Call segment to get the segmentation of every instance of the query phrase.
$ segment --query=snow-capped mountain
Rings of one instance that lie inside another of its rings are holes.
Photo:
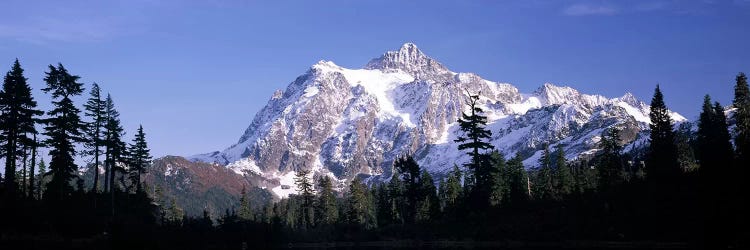
[[[545,83],[532,93],[524,94],[511,84],[486,80],[475,74],[453,72],[437,61],[427,56],[413,44],[407,42],[397,51],[390,51],[366,64],[363,69],[348,69],[327,61],[320,61],[282,90],[276,91],[262,110],[258,112],[238,142],[224,150],[188,157],[193,161],[219,164],[239,174],[267,180],[260,184],[282,197],[294,191],[282,185],[293,185],[293,176],[298,169],[312,169],[314,174],[329,174],[343,183],[360,174],[377,178],[390,176],[392,162],[397,156],[412,154],[423,167],[438,175],[469,160],[465,154],[457,150],[454,140],[459,132],[456,121],[465,107],[467,92],[481,95],[480,101],[489,121],[488,127],[493,134],[491,143],[505,155],[522,154],[528,167],[534,166],[545,144],[564,147],[570,159],[595,152],[602,130],[614,126],[624,128],[623,145],[637,140],[648,127],[649,106],[628,93],[621,97],[607,98],[603,96],[583,94],[572,88]],[[686,119],[675,112],[671,114],[674,120],[682,122]]]

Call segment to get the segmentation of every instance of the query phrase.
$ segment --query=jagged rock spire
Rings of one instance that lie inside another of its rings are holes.
[[[370,61],[365,67],[365,69],[373,69],[388,70],[399,69],[411,74],[418,78],[423,75],[430,74],[436,74],[447,73],[448,71],[442,64],[426,55],[413,43],[406,43],[397,51],[389,51],[381,56]]]

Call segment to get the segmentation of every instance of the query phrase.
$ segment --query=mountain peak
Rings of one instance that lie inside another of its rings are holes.
[[[365,69],[395,70],[393,69],[402,70],[417,77],[427,74],[444,73],[448,71],[442,64],[424,54],[414,43],[404,43],[398,51],[389,51],[377,58],[371,60],[365,67]]]

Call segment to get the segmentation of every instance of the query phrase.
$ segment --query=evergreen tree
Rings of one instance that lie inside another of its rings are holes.
[[[737,160],[736,165],[739,169],[740,173],[736,174],[744,178],[750,175],[750,89],[748,86],[747,78],[745,74],[741,72],[736,76],[736,84],[734,88],[734,96],[733,105],[736,110],[733,115],[735,122],[735,133],[734,142]],[[749,189],[750,185],[746,185],[743,189],[746,193]]]
[[[394,162],[394,167],[400,175],[395,178],[399,178],[402,180],[405,189],[403,193],[406,203],[404,214],[405,222],[412,223],[416,220],[416,215],[420,193],[420,167],[410,155],[396,159]]]
[[[335,194],[333,190],[333,186],[332,179],[326,175],[319,179],[318,184],[318,197],[316,205],[316,212],[315,216],[317,224],[328,225],[332,225],[338,221],[338,207],[337,207]]]
[[[557,186],[556,189],[561,195],[566,196],[572,194],[575,188],[575,183],[572,172],[570,168],[567,163],[565,156],[565,152],[562,145],[558,145],[555,153],[556,159],[556,179],[555,177]]]
[[[74,160],[76,153],[74,143],[79,143],[85,141],[83,130],[85,129],[85,125],[81,120],[79,115],[80,111],[74,104],[72,98],[79,95],[83,92],[83,84],[78,82],[79,76],[69,74],[62,64],[58,64],[57,68],[49,64],[49,71],[44,79],[48,87],[41,89],[46,93],[51,93],[53,99],[52,103],[53,109],[48,112],[50,118],[43,120],[46,124],[44,135],[48,138],[43,142],[51,148],[49,152],[51,159],[49,167],[50,169],[51,179],[47,186],[47,190],[45,190],[53,196],[47,195],[45,197],[61,199],[71,194],[73,189],[69,182],[78,176],[76,172],[78,168]]]
[[[42,195],[44,192],[44,188],[46,185],[45,177],[49,175],[48,174],[45,162],[43,158],[39,161],[38,167],[38,171],[36,187],[37,193],[37,199],[41,200],[43,196]]]
[[[454,210],[458,204],[461,198],[461,194],[462,190],[461,181],[462,175],[460,170],[458,166],[454,165],[454,169],[447,175],[444,191],[441,198],[443,201],[445,210]]]
[[[466,103],[470,110],[469,114],[462,112],[462,116],[458,120],[459,127],[463,134],[453,141],[459,143],[458,150],[470,150],[466,153],[472,158],[471,162],[464,164],[468,169],[470,174],[468,177],[470,184],[469,186],[480,186],[488,185],[491,179],[489,168],[485,163],[483,166],[483,153],[479,151],[495,148],[488,141],[491,137],[491,132],[485,128],[487,123],[487,117],[482,115],[483,111],[478,105],[479,95],[474,95],[468,94],[468,100]]]
[[[181,222],[184,215],[184,211],[176,204],[176,199],[172,198],[168,207],[167,212],[167,219],[170,224],[177,225],[181,225]]]
[[[382,226],[394,224],[392,218],[390,207],[390,198],[388,189],[385,183],[379,183],[375,189],[376,196],[374,195],[376,201],[375,206],[376,204],[376,215],[378,223],[377,222],[378,226]]]
[[[149,167],[152,158],[150,154],[150,150],[148,147],[142,125],[140,125],[136,133],[132,143],[128,151],[129,155],[128,161],[130,166],[130,178],[131,184],[135,186],[137,191],[142,191],[141,182],[140,178],[142,174],[147,172],[147,168]]]
[[[416,221],[423,222],[429,222],[433,220],[436,220],[440,213],[439,200],[437,196],[437,189],[434,184],[434,181],[431,175],[426,170],[422,170],[422,173],[420,179],[420,195],[416,217]]]
[[[105,140],[103,144],[105,148],[105,175],[108,175],[105,179],[105,190],[108,186],[108,192],[112,192],[116,189],[115,180],[117,173],[124,174],[125,171],[119,163],[123,163],[127,155],[126,146],[122,139],[124,135],[124,131],[120,123],[119,114],[115,107],[112,97],[108,93],[106,100],[106,114],[105,135]]]
[[[2,90],[0,90],[0,142],[4,146],[0,150],[0,156],[5,157],[5,177],[4,179],[5,191],[10,197],[15,196],[17,191],[15,174],[18,157],[24,155],[23,148],[36,147],[36,142],[29,137],[29,134],[34,134],[37,132],[35,126],[38,120],[36,117],[44,113],[36,109],[37,103],[32,97],[31,90],[24,75],[18,59],[16,59],[10,71],[5,74]]]
[[[314,213],[314,194],[313,185],[308,176],[310,174],[310,170],[298,170],[294,179],[297,188],[298,194],[302,200],[302,204],[300,204],[301,213],[300,214],[302,217],[300,221],[306,227],[312,226]]]
[[[106,101],[102,99],[100,87],[95,83],[93,83],[90,93],[90,97],[84,105],[85,113],[91,120],[86,129],[86,135],[88,139],[86,142],[87,154],[93,155],[94,159],[93,176],[93,181],[92,192],[97,193],[99,188],[99,172],[100,160],[99,156],[103,153],[101,149],[104,142],[104,126],[106,122]]]
[[[509,174],[509,191],[508,195],[509,197],[504,200],[509,200],[511,204],[516,205],[526,202],[532,195],[529,188],[529,181],[528,176],[522,162],[523,160],[520,155],[521,154],[516,154],[516,156],[510,159],[507,163],[508,170]]]
[[[657,86],[651,104],[650,112],[649,116],[651,121],[650,128],[650,145],[648,151],[646,165],[648,177],[652,180],[661,185],[675,187],[671,184],[681,171],[678,160],[677,151],[675,144],[675,133],[673,129],[673,123],[663,99],[663,95],[658,85]]]
[[[249,199],[247,197],[246,189],[243,185],[243,188],[240,195],[240,207],[238,215],[239,219],[246,221],[248,221],[252,219],[252,213]]]
[[[622,174],[623,168],[621,150],[622,152],[622,147],[620,144],[620,129],[616,127],[611,127],[603,134],[600,142],[602,151],[597,169],[598,169],[598,186],[601,191],[609,191],[614,187],[619,185],[624,181]]]
[[[349,192],[347,197],[346,212],[347,221],[351,224],[361,226],[365,228],[370,228],[373,226],[371,201],[369,193],[366,187],[359,178],[355,178],[351,183],[349,187]]]
[[[688,122],[678,124],[675,134],[675,146],[677,151],[678,161],[681,171],[686,172],[690,172],[696,170],[698,166],[693,145],[696,141],[694,131],[693,133],[692,124]]]
[[[405,194],[404,186],[399,176],[398,172],[395,172],[389,182],[387,190],[387,200],[389,220],[391,223],[401,224],[405,223],[405,219],[406,207],[407,203],[404,198]]]
[[[539,167],[536,180],[534,184],[536,193],[536,197],[543,200],[552,200],[557,198],[557,194],[555,189],[553,177],[554,173],[552,167],[552,157],[548,145],[546,145],[539,160]]]
[[[492,169],[491,176],[492,174],[492,184],[490,192],[490,205],[497,206],[501,205],[504,200],[504,198],[509,191],[508,180],[507,182],[508,174],[508,170],[506,162],[504,157],[498,150],[493,150],[489,157],[491,161]]]

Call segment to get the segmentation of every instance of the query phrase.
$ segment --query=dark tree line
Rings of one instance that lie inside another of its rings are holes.
[[[0,210],[3,220],[0,230],[2,234],[28,232],[36,234],[72,235],[81,233],[90,235],[117,230],[116,225],[128,224],[149,225],[156,223],[153,215],[157,209],[142,188],[140,177],[150,166],[150,156],[143,128],[139,127],[130,147],[122,141],[124,133],[111,96],[103,100],[99,84],[92,84],[89,98],[83,106],[85,112],[83,117],[74,100],[86,90],[79,76],[72,74],[61,64],[49,66],[43,79],[46,86],[40,90],[52,97],[51,109],[45,112],[38,109],[20,63],[17,59],[5,77],[0,95],[0,155],[5,161],[5,172],[0,183]],[[93,186],[89,189],[85,188],[80,169],[88,169],[93,177]],[[49,164],[37,153],[40,148],[48,148]],[[101,166],[104,161],[104,190],[100,188]],[[83,168],[77,165],[77,158],[89,163]],[[129,180],[123,180],[123,176],[128,176]],[[115,216],[115,210],[121,213]]]

